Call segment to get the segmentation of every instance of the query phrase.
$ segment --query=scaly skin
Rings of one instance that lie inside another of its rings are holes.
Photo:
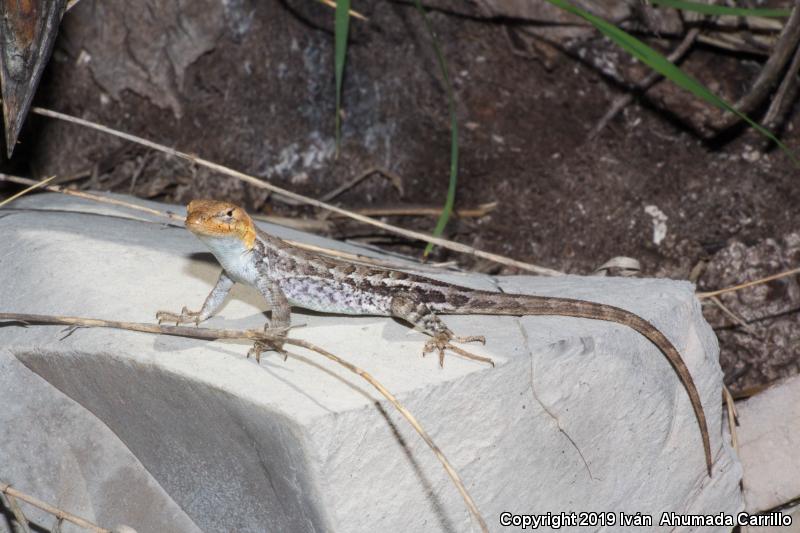
[[[441,365],[445,349],[453,342],[483,341],[483,337],[456,337],[436,314],[551,315],[587,318],[618,323],[634,329],[655,344],[671,363],[688,394],[701,432],[708,474],[712,472],[712,456],[705,414],[695,384],[678,350],[659,330],[638,315],[614,306],[566,298],[498,293],[471,289],[403,272],[362,265],[306,251],[259,230],[245,211],[234,204],[210,200],[196,200],[189,203],[185,226],[205,243],[224,267],[219,279],[199,311],[194,312],[184,308],[180,314],[165,312],[157,313],[158,321],[199,323],[215,314],[236,281],[258,288],[271,308],[271,319],[264,328],[279,337],[285,336],[290,324],[290,306],[296,306],[322,312],[342,314],[392,316],[406,321],[431,335],[424,352],[438,350]],[[272,349],[284,354],[281,340],[268,345],[256,343],[249,354],[259,359],[262,351]]]

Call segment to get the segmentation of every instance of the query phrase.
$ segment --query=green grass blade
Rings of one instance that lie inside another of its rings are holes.
[[[664,6],[686,11],[691,11],[704,14],[718,16],[727,15],[747,17],[783,18],[789,17],[791,13],[790,9],[749,8],[745,8],[721,6],[683,0],[649,0],[651,4]]]
[[[335,122],[335,132],[336,158],[339,154],[341,141],[341,103],[344,69],[346,58],[350,16],[350,0],[337,0],[335,12],[335,73],[336,95]]]
[[[788,147],[768,130],[731,105],[708,89],[700,82],[669,61],[662,55],[638,39],[608,22],[563,0],[546,0],[554,5],[586,20],[607,36],[619,46],[676,85],[688,91],[697,97],[721,109],[734,113],[761,134],[779,146],[790,158],[795,165],[800,164]]]
[[[446,88],[451,127],[450,173],[447,194],[444,206],[433,231],[434,236],[440,236],[443,232],[453,211],[454,204],[457,187],[459,150],[458,139],[458,127],[454,94],[446,62],[437,38],[420,0],[415,0],[416,8],[420,13],[427,31],[430,37]],[[427,257],[434,247],[429,242],[424,251],[424,256]]]

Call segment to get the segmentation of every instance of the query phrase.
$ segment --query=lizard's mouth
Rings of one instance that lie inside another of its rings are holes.
[[[204,226],[202,218],[192,213],[188,215],[185,221],[185,227],[190,231],[197,234],[204,234]]]

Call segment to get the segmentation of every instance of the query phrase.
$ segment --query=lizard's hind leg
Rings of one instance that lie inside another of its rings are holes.
[[[480,342],[485,344],[485,338],[481,336],[473,336],[459,337],[455,335],[428,305],[405,296],[396,296],[391,300],[391,315],[404,320],[433,337],[424,344],[423,355],[438,350],[440,366],[443,366],[445,349],[449,349],[465,357],[494,365],[491,359],[475,355],[453,346],[452,342],[466,343],[471,342]]]
[[[260,363],[261,354],[265,351],[275,351],[283,356],[285,361],[289,355],[283,347],[291,322],[290,317],[291,309],[287,297],[278,284],[272,281],[267,275],[262,275],[256,283],[257,288],[267,302],[271,315],[264,328],[264,332],[274,335],[274,339],[268,342],[256,341],[247,354],[248,358],[252,356]]]

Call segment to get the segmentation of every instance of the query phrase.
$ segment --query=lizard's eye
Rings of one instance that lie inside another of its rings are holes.
[[[234,209],[230,209],[226,212],[226,216],[232,218],[234,213]]]

